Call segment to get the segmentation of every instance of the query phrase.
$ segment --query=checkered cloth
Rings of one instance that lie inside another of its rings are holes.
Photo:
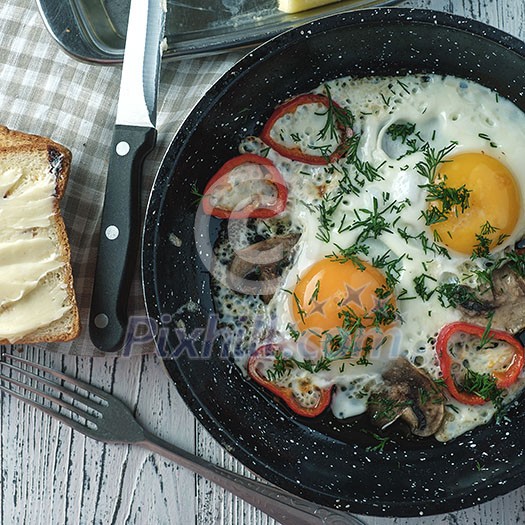
[[[87,327],[96,258],[101,211],[120,80],[120,67],[104,66],[82,63],[68,56],[56,43],[47,31],[33,0],[2,0],[0,7],[0,123],[10,128],[46,136],[68,147],[73,153],[73,165],[66,193],[61,206],[70,239],[75,287],[83,327],[81,336],[73,342],[47,345],[47,349],[78,355],[98,355],[90,340]],[[143,208],[161,159],[175,133],[190,110],[216,79],[229,68],[240,55],[233,53],[209,58],[164,62],[161,74],[157,125],[158,139],[156,150],[146,160],[143,172]],[[130,312],[134,315],[144,314],[139,274],[137,270],[130,297]],[[150,352],[154,345],[136,346],[132,349],[137,353]]]

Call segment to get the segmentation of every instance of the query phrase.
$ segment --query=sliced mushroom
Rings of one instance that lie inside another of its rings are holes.
[[[228,276],[228,283],[233,290],[248,295],[259,295],[265,303],[269,302],[280,285],[283,272],[290,262],[292,250],[299,238],[299,234],[289,234],[269,238],[251,245],[238,251],[230,264]]]
[[[474,316],[478,315],[487,317],[494,309],[495,307],[494,295],[490,286],[485,287],[480,290],[476,290],[464,285],[457,285],[456,290],[456,295],[453,299],[463,313],[468,316]]]
[[[482,291],[481,294],[476,294],[476,300],[468,301],[459,306],[469,321],[476,324],[486,325],[488,314],[493,314],[491,327],[515,334],[521,332],[525,327],[525,279],[512,270],[509,265],[505,265],[493,272],[492,277],[492,284],[490,288]]]
[[[368,403],[368,411],[374,424],[383,429],[399,419],[407,423],[412,433],[418,436],[427,437],[435,434],[442,424],[444,413],[444,397],[432,379],[404,358],[397,358],[383,373],[384,383],[371,393]]]

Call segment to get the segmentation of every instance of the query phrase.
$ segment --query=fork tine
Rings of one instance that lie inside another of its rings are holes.
[[[59,383],[48,380],[41,376],[32,373],[27,370],[21,368],[10,364],[6,362],[0,362],[0,367],[4,367],[14,371],[24,376],[28,377],[53,389],[85,405],[95,411],[100,411],[101,405],[93,401],[89,398],[81,395],[60,385]],[[5,375],[0,373],[0,378],[5,377]]]
[[[66,382],[74,385],[88,392],[97,396],[108,403],[108,395],[102,390],[89,384],[60,372],[34,362],[7,353],[3,353],[1,358],[10,360],[25,364],[31,367],[53,376]]]
[[[84,434],[86,434],[90,429],[84,425],[45,406],[21,395],[13,390],[7,388],[0,384],[0,390],[12,396],[29,405],[62,422],[66,425]]]
[[[84,419],[96,426],[96,420],[90,419],[90,414],[85,411],[78,408],[73,405],[33,387],[25,383],[3,375],[0,375],[0,381],[11,385],[15,385],[45,399],[49,400],[50,402],[54,403]],[[17,394],[13,389],[5,389],[5,386],[3,391],[7,390],[13,394]],[[41,404],[34,402],[37,407],[46,408]],[[27,399],[23,396],[19,395],[18,397],[24,400]],[[68,422],[71,418],[67,418]]]

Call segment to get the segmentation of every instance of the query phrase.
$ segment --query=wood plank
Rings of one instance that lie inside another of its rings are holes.
[[[181,519],[180,523],[193,523],[195,519],[195,487],[193,474],[162,458],[140,448],[121,445],[106,445],[84,437],[35,410],[6,395],[1,395],[0,454],[2,489],[1,524],[21,523],[102,523],[146,523],[145,515],[157,516],[159,523],[169,523],[173,519]],[[113,393],[134,407],[137,418],[151,431],[172,442],[184,446],[194,442],[194,421],[159,362],[152,356],[129,359],[87,359],[51,354],[36,350],[29,350],[24,353],[33,361],[45,364],[90,382]]]

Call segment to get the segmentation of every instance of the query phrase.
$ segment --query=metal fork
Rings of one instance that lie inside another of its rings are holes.
[[[138,445],[159,454],[204,477],[253,505],[283,524],[296,525],[330,524],[335,525],[364,525],[362,521],[347,513],[317,505],[271,485],[256,481],[217,466],[161,439],[145,430],[134,417],[130,410],[122,401],[98,388],[49,368],[10,354],[3,354],[0,364],[0,390],[7,393],[55,418],[87,436],[103,442]],[[28,368],[53,376],[56,380],[51,380],[42,375],[31,372]]]

